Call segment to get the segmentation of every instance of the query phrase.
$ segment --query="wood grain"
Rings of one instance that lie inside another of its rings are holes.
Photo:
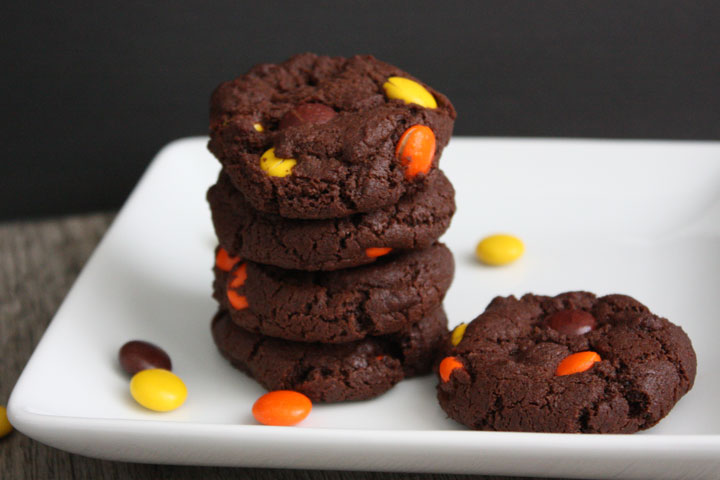
[[[5,405],[17,379],[50,320],[81,269],[112,220],[114,214],[95,214],[34,222],[19,222],[0,224],[0,345],[2,353],[0,364],[0,404]],[[226,479],[242,477],[253,480],[274,479],[338,480],[363,479],[392,480],[404,478],[423,479],[435,478],[447,480],[472,477],[460,475],[445,475],[319,471],[167,466],[113,462],[98,460],[67,453],[41,444],[16,431],[0,440],[0,479],[121,479],[130,478],[138,480],[169,478],[180,480],[187,479]],[[480,477],[490,479],[498,479],[506,477]]]

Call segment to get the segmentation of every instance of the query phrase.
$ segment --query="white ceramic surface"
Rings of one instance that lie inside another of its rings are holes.
[[[454,251],[458,273],[444,303],[452,325],[473,319],[494,296],[532,292],[546,294],[582,289],[600,294],[627,293],[647,304],[655,312],[681,325],[692,339],[700,361],[695,387],[656,428],[634,435],[578,435],[472,432],[447,419],[435,400],[433,376],[405,381],[374,401],[316,406],[306,421],[294,428],[258,426],[250,416],[251,405],[264,390],[228,365],[213,348],[208,326],[215,307],[210,295],[214,239],[204,195],[219,169],[205,148],[206,138],[191,138],[174,141],[158,154],[61,306],[16,386],[9,403],[9,415],[16,428],[41,442],[76,453],[109,459],[158,463],[532,475],[611,478],[717,478],[720,467],[720,377],[716,371],[720,357],[720,143],[454,138],[441,163],[457,190],[458,212],[444,240]],[[136,405],[128,394],[128,380],[115,362],[119,345],[135,337],[163,345],[190,391],[185,406],[168,414],[151,413]],[[514,265],[498,268],[484,267],[473,260],[474,245],[482,236],[499,231],[515,233],[526,242],[526,255]]]

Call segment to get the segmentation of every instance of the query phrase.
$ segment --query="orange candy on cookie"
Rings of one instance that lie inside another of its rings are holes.
[[[243,263],[231,273],[232,279],[227,290],[227,296],[231,306],[237,310],[241,310],[247,308],[249,305],[246,297],[237,293],[232,289],[238,288],[244,284],[247,278],[247,265]]]
[[[591,351],[585,351],[569,355],[561,361],[556,370],[555,375],[557,376],[561,376],[584,372],[590,369],[594,363],[601,361],[601,357],[595,352]]]
[[[407,129],[402,135],[397,145],[395,155],[406,168],[405,176],[409,180],[415,178],[419,173],[427,174],[431,168],[436,148],[436,139],[432,129],[424,125],[414,125]]]
[[[392,251],[392,248],[386,247],[371,247],[366,249],[366,255],[370,258],[375,258],[386,255]]]
[[[312,402],[308,397],[298,392],[287,390],[276,390],[268,393],[260,397],[255,403],[252,408],[253,415],[257,421],[265,425],[278,426],[291,426],[298,423],[307,417],[312,408]]]
[[[220,247],[217,252],[216,256],[215,265],[221,270],[227,272],[231,271],[234,266],[240,261],[240,258],[236,256],[231,256],[224,248]]]
[[[439,374],[443,382],[449,381],[451,375],[454,370],[459,369],[464,369],[463,364],[455,357],[451,356],[443,359],[439,366]]]

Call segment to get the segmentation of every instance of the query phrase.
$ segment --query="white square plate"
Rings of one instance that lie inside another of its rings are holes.
[[[176,140],[159,153],[67,296],[17,384],[9,404],[10,419],[19,430],[44,443],[79,454],[116,460],[184,464],[592,477],[654,478],[715,477],[720,469],[720,374],[720,353],[720,143],[538,140],[455,138],[441,162],[457,191],[458,212],[444,240],[455,254],[458,273],[444,303],[452,325],[475,318],[494,296],[532,292],[551,295],[570,290],[629,294],[686,329],[697,350],[699,365],[695,387],[656,428],[634,435],[586,435],[471,432],[448,420],[436,402],[433,376],[405,381],[374,401],[315,406],[311,415],[297,428],[257,426],[249,410],[263,389],[227,364],[214,349],[208,326],[215,307],[210,297],[214,239],[204,194],[217,175],[218,166],[205,149],[206,138]],[[159,414],[142,409],[130,398],[127,379],[114,358],[120,345],[136,337],[163,345],[190,391],[186,405],[171,413]],[[474,245],[482,236],[499,231],[512,232],[526,241],[526,254],[518,263],[502,268],[484,267],[473,260]]]

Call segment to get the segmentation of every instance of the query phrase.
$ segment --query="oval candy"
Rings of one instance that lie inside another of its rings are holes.
[[[597,324],[594,316],[588,312],[581,310],[569,309],[556,312],[548,317],[547,322],[548,326],[562,334],[567,335],[583,335],[593,330]]]
[[[383,88],[388,98],[401,100],[408,104],[416,104],[426,108],[433,109],[437,108],[437,102],[431,93],[424,87],[417,82],[403,77],[389,77],[383,85]]]
[[[255,403],[252,408],[253,415],[257,421],[265,425],[280,426],[290,426],[295,425],[307,417],[312,408],[312,402],[308,397],[298,392],[287,390],[276,390],[268,393],[260,397]]]
[[[151,369],[141,371],[135,374],[131,380],[130,385],[130,392],[132,396],[140,405],[151,410],[161,412],[165,412],[173,410],[181,406],[185,401],[187,397],[187,388],[180,378],[168,370],[162,369]]]
[[[564,358],[559,364],[555,373],[556,376],[564,376],[583,372],[588,370],[597,362],[601,362],[601,357],[596,352],[590,351],[585,351],[572,354]]]
[[[172,364],[169,355],[161,348],[149,342],[138,340],[133,340],[124,344],[120,349],[118,355],[119,363],[124,370],[131,375],[133,375],[142,370],[160,368],[167,370],[172,370]]]
[[[494,266],[499,266],[508,264],[513,262],[522,256],[524,252],[524,243],[518,238],[508,234],[496,234],[484,238],[478,244],[476,248],[476,257],[483,263]]]
[[[334,118],[337,114],[334,109],[325,105],[317,103],[309,103],[299,105],[289,111],[280,119],[279,126],[280,130],[293,127],[311,124],[322,124],[327,122]]]
[[[426,174],[430,171],[436,148],[436,140],[433,130],[424,125],[413,125],[404,132],[400,138],[396,147],[396,156],[404,167],[406,167],[405,175],[407,179],[414,179],[419,173]]]

